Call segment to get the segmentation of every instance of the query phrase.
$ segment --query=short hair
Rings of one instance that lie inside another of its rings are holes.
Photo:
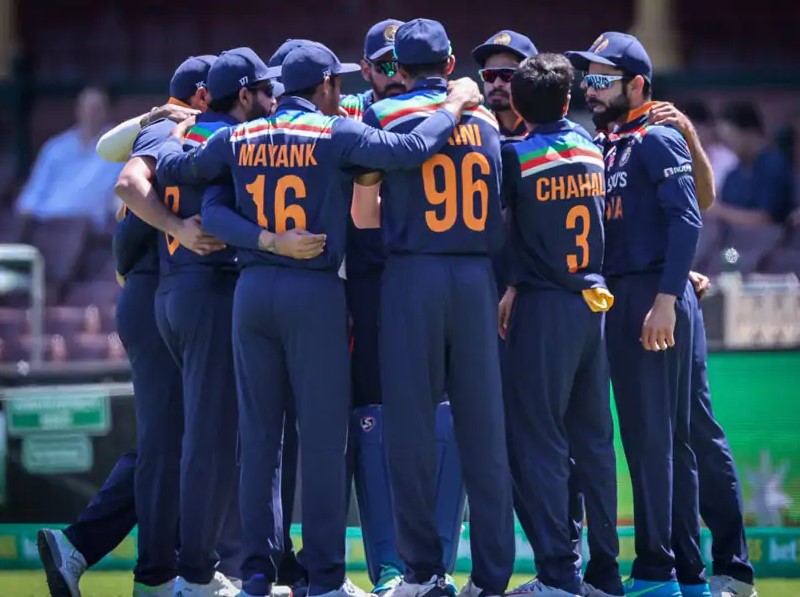
[[[212,98],[208,105],[210,110],[219,113],[229,113],[236,105],[238,101],[239,93],[237,92],[218,98]]]
[[[288,92],[284,95],[290,95],[295,96],[311,101],[311,99],[315,94],[318,87],[325,82],[324,78],[323,80],[316,84],[312,86],[292,92]],[[335,80],[338,79],[338,75],[333,75],[328,78],[331,85],[335,84]]]
[[[575,71],[569,60],[561,54],[541,53],[522,62],[513,76],[511,83],[511,92],[515,108],[527,123],[542,124],[556,121],[562,118],[574,79]]]
[[[445,77],[447,72],[448,59],[438,62],[422,64],[407,64],[399,63],[398,66],[403,68],[411,79],[416,79],[426,77]]]
[[[754,104],[748,101],[733,101],[724,106],[720,112],[720,119],[728,122],[737,128],[743,130],[748,130],[760,133],[763,133],[763,122],[759,113]]]

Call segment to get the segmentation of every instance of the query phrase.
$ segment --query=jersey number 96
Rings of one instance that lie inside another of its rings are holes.
[[[491,174],[489,162],[483,154],[475,152],[465,154],[458,168],[451,157],[443,154],[436,154],[422,165],[422,175],[425,195],[427,200],[435,209],[426,210],[425,215],[426,224],[431,231],[439,233],[451,230],[460,217],[468,229],[477,232],[484,232],[487,216],[489,192],[486,180],[477,177]],[[476,201],[479,206],[476,214]],[[440,177],[437,181],[437,171]]]
[[[274,192],[274,232],[280,234],[287,230],[288,221],[292,220],[293,224],[292,228],[306,229],[306,215],[302,206],[296,203],[287,205],[286,200],[287,193],[291,190],[296,200],[304,199],[307,195],[305,183],[301,178],[295,175],[286,175],[278,178]],[[258,225],[265,229],[269,229],[269,222],[265,212],[265,175],[261,174],[251,183],[244,188],[250,193],[256,206]]]

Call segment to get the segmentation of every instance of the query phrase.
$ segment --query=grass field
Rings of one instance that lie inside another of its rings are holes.
[[[81,588],[83,597],[130,597],[132,589],[131,573],[125,572],[90,572],[83,577]],[[0,571],[0,597],[45,597],[49,596],[43,572],[39,571]],[[774,579],[758,581],[759,597],[800,597],[800,579],[787,580]],[[369,588],[369,582],[365,573],[356,572],[350,575],[351,579],[362,588]],[[517,576],[512,579],[512,587],[528,579],[523,576]],[[462,575],[457,575],[457,581],[461,584],[467,579]]]

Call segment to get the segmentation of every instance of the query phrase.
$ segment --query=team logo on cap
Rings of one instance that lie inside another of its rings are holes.
[[[590,51],[596,53],[600,53],[608,46],[609,42],[606,38],[605,40],[602,34],[595,41],[590,48]]]
[[[239,81],[241,86],[245,86],[248,84],[249,78],[248,76],[245,76],[239,79]]]
[[[631,155],[632,151],[632,146],[630,145],[625,148],[620,156],[619,161],[619,167],[623,167],[628,161]]]
[[[204,81],[199,81],[195,83],[198,90],[206,87],[206,82]]]
[[[503,32],[498,35],[493,39],[492,43],[499,45],[509,45],[511,42],[511,36],[507,33]]]
[[[394,42],[397,30],[398,30],[398,26],[394,24],[387,26],[384,30],[383,34],[384,38],[387,42]]]
[[[371,416],[363,416],[360,421],[360,426],[364,432],[370,432],[375,426],[375,418]]]

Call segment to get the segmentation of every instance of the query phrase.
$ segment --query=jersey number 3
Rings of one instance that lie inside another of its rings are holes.
[[[278,234],[287,231],[287,224],[290,219],[294,222],[293,228],[306,229],[306,215],[302,206],[297,203],[286,206],[286,196],[289,190],[293,191],[295,200],[305,199],[307,195],[305,183],[301,178],[295,175],[286,175],[278,178],[274,193],[274,213],[275,217],[274,232]],[[265,211],[265,184],[266,176],[262,174],[244,188],[250,193],[256,206],[258,225],[265,229],[269,229],[269,223]]]
[[[485,229],[488,207],[489,192],[486,180],[478,178],[479,175],[490,175],[491,169],[488,161],[482,153],[470,152],[465,155],[461,161],[459,172],[452,158],[443,154],[436,154],[422,165],[422,175],[425,195],[428,202],[438,208],[425,211],[425,219],[428,227],[431,231],[439,233],[452,229],[459,217],[459,210],[464,223],[469,230],[482,233]],[[437,170],[441,177],[437,182]],[[479,205],[476,215],[476,199]]]
[[[565,225],[567,230],[576,230],[576,238],[575,243],[580,252],[580,263],[578,260],[578,254],[567,254],[566,259],[569,273],[574,273],[588,266],[589,262],[589,251],[588,236],[590,229],[590,212],[586,205],[575,205],[567,213]],[[577,230],[580,225],[580,231]]]

